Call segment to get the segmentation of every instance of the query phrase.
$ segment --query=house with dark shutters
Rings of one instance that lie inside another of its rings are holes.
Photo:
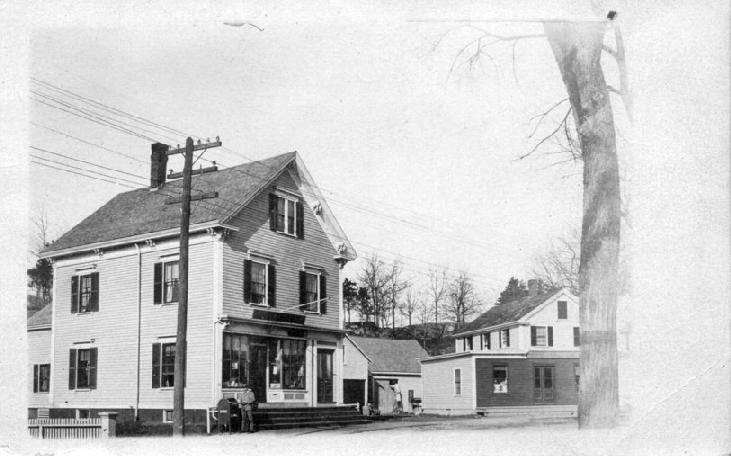
[[[248,382],[262,406],[313,406],[343,403],[342,372],[343,328],[340,269],[357,255],[298,154],[292,152],[218,171],[195,175],[192,180],[192,195],[215,192],[216,197],[192,202],[189,233],[189,296],[185,392],[186,419],[200,424],[206,421],[206,410],[223,398],[232,396]],[[164,148],[157,143],[152,147],[151,186],[118,194],[44,250],[40,256],[53,260],[54,280],[52,319],[47,326],[48,360],[48,388],[41,399],[51,418],[95,416],[101,410],[119,412],[119,420],[170,421],[173,404],[174,366],[177,319],[180,204],[174,204],[181,194],[182,180],[166,181]]]
[[[540,412],[575,413],[578,399],[580,339],[578,300],[567,288],[541,294],[537,293],[536,281],[529,281],[529,296],[510,302],[494,306],[467,325],[465,329],[455,334],[455,353],[421,359],[423,390],[423,407],[425,412],[445,414]]]

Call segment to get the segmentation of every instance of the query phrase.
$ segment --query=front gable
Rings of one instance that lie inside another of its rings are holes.
[[[579,319],[579,304],[578,299],[567,290],[563,289],[562,291],[553,296],[521,318],[519,322],[537,325],[550,323],[563,320],[575,323],[578,327]],[[566,306],[567,314],[565,319],[558,317],[558,301],[566,302]]]

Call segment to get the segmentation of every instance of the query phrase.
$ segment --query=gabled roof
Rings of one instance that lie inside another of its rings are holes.
[[[557,289],[550,292],[533,296],[528,296],[500,305],[495,305],[471,322],[466,325],[463,331],[454,335],[457,336],[461,334],[512,322],[517,322],[522,318],[549,300],[563,291],[565,289]]]
[[[29,328],[43,326],[50,326],[52,322],[52,305],[48,304],[40,310],[27,319],[27,327]]]
[[[368,369],[373,373],[383,372],[396,373],[421,373],[420,363],[416,359],[428,357],[428,353],[422,348],[416,340],[399,340],[350,336],[348,337],[361,349],[372,362]]]
[[[347,248],[345,256],[350,260],[355,259],[355,252],[345,236],[296,152],[289,152],[263,160],[244,164],[214,172],[197,175],[192,178],[192,196],[207,192],[218,192],[218,197],[191,203],[190,226],[208,224],[225,225],[262,190],[268,186],[286,169],[291,166],[301,178],[299,184],[303,186],[305,200],[320,202],[323,209],[322,220],[332,228],[325,231],[338,237],[330,236],[334,247],[344,240]],[[170,197],[180,197],[182,193],[182,179],[167,182],[161,189],[142,188],[118,194],[105,204],[41,252],[41,257],[50,257],[88,246],[96,246],[110,241],[130,239],[136,236],[165,232],[177,236],[180,223],[180,204],[164,204]]]

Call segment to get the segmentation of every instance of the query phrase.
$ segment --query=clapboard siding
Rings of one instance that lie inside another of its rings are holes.
[[[578,391],[574,375],[574,365],[578,364],[578,359],[496,359],[478,358],[475,365],[477,389],[477,407],[489,407],[542,405],[534,402],[534,366],[554,366],[554,386],[555,400],[547,405],[570,405],[577,404],[577,395]],[[508,393],[493,394],[493,387],[492,368],[497,365],[508,367]]]
[[[327,276],[327,295],[329,299],[326,315],[306,314],[306,324],[319,327],[338,328],[339,322],[339,269],[333,258],[336,252],[311,208],[305,203],[304,211],[305,239],[297,239],[291,236],[269,230],[268,202],[269,194],[274,187],[281,188],[297,192],[297,187],[289,174],[286,170],[270,188],[263,190],[231,223],[240,229],[231,235],[225,243],[223,256],[224,260],[223,311],[228,315],[241,318],[249,318],[252,313],[252,307],[243,303],[243,263],[248,250],[269,256],[275,260],[277,278],[276,295],[276,305],[277,309],[292,308],[291,312],[300,312],[296,307],[299,303],[299,274],[303,262],[323,267]]]
[[[133,249],[129,254],[113,254],[97,257],[87,263],[55,267],[56,284],[52,384],[53,406],[69,408],[134,407],[136,400],[137,364],[138,258]],[[212,320],[211,315],[213,275],[212,269],[213,253],[210,239],[201,243],[201,236],[190,247],[190,273],[188,323],[188,379],[186,391],[186,407],[206,406],[211,398],[210,362],[212,351]],[[153,265],[165,254],[177,252],[177,246],[169,248],[143,247],[141,259],[141,288],[140,407],[155,407],[172,406],[172,392],[151,391],[151,345],[158,337],[176,335],[177,305],[153,305]],[[69,349],[74,348],[74,343],[92,341],[91,346],[98,348],[97,388],[89,391],[75,391],[68,388]],[[86,314],[73,314],[70,310],[71,278],[77,268],[94,265],[99,275],[99,311]]]
[[[189,246],[189,285],[187,339],[186,382],[185,393],[186,407],[192,408],[209,406],[211,401],[212,367],[211,360],[214,354],[212,350],[213,256],[213,248],[210,242]],[[154,263],[161,261],[161,256],[178,252],[177,248],[147,253],[143,256],[142,273],[142,309],[143,323],[141,331],[140,378],[140,408],[173,408],[173,389],[152,388],[152,345],[164,338],[176,335],[178,304],[153,304],[154,282]]]
[[[437,362],[423,362],[421,367],[422,371],[423,399],[423,411],[427,413],[458,414],[467,414],[474,413],[474,388],[473,359],[469,356],[441,360]],[[461,395],[455,395],[454,368],[461,368]]]
[[[28,353],[28,407],[47,407],[49,404],[49,393],[33,393],[34,365],[47,364],[51,363],[51,329],[45,329],[43,330],[27,331]]]

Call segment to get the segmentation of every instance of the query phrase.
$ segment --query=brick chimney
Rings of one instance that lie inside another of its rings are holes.
[[[529,279],[527,282],[528,291],[528,295],[531,297],[537,296],[538,292],[538,281],[535,279]]]
[[[166,170],[168,158],[167,153],[169,146],[165,144],[157,143],[151,144],[151,181],[150,185],[151,189],[161,188],[165,183],[166,177]]]

